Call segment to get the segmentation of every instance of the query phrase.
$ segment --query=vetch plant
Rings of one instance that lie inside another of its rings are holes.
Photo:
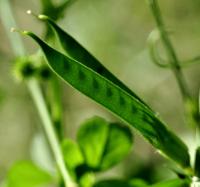
[[[171,69],[174,74],[181,92],[189,124],[196,130],[197,138],[197,148],[195,158],[195,164],[191,163],[191,156],[186,145],[157,115],[148,105],[117,77],[108,70],[89,52],[76,40],[68,33],[61,28],[55,21],[62,17],[64,11],[72,2],[65,1],[59,5],[55,5],[49,0],[41,0],[42,6],[42,14],[33,15],[45,24],[46,31],[43,39],[32,32],[28,31],[20,31],[16,29],[11,29],[31,38],[41,47],[35,55],[27,56],[20,39],[17,35],[22,52],[18,52],[13,41],[12,45],[15,50],[16,60],[14,70],[18,79],[26,82],[39,113],[42,120],[44,129],[54,157],[57,165],[56,172],[53,174],[48,173],[34,163],[29,161],[20,162],[15,164],[8,173],[5,185],[7,187],[30,187],[43,186],[53,184],[60,187],[72,187],[76,186],[87,187],[181,187],[196,187],[200,186],[200,164],[199,113],[199,108],[197,100],[191,96],[182,71],[182,66],[191,64],[199,59],[198,57],[185,63],[181,64],[176,54],[171,42],[164,24],[158,4],[157,0],[149,0],[148,3],[157,24],[157,29],[151,33],[148,40],[149,44],[150,52],[153,62],[162,67]],[[132,127],[138,131],[155,149],[161,156],[172,161],[177,166],[174,170],[177,176],[174,180],[162,181],[156,184],[148,184],[148,181],[141,179],[97,179],[98,173],[102,173],[111,168],[123,160],[131,150],[133,142],[133,138]],[[61,91],[60,80],[61,80],[74,88],[111,112],[117,117],[123,120],[125,124],[117,122],[110,122],[98,116],[92,117],[81,124],[76,136],[76,141],[64,136],[64,132],[62,118],[62,107],[60,91]],[[157,42],[160,38],[169,59],[163,60],[156,50]],[[7,13],[12,19],[13,26],[16,27],[8,1],[1,1],[0,6],[7,9]],[[45,90],[42,94],[41,83],[46,82]],[[6,28],[10,26],[5,20],[4,24]],[[29,9],[26,13],[33,14]]]
[[[130,96],[128,93],[106,77],[105,77],[97,72],[93,71],[84,64],[65,55],[57,51],[49,46],[34,34],[30,32],[24,31],[23,34],[31,36],[41,47],[45,55],[50,66],[58,75],[69,83],[74,87],[89,97],[93,99],[107,108],[119,116],[123,119],[128,122],[141,132],[144,137],[154,146],[160,150],[165,154],[176,161],[182,166],[187,169],[189,168],[189,157],[186,146],[171,132],[170,132],[149,108],[137,99],[137,97]],[[104,72],[104,69],[100,70]],[[62,39],[65,40],[64,36]]]

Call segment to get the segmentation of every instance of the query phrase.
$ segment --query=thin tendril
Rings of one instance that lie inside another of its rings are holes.
[[[154,63],[160,67],[163,68],[174,68],[174,67],[173,63],[169,63],[169,61],[165,59],[160,56],[157,47],[158,43],[161,38],[160,34],[158,29],[154,29],[149,35],[148,40],[149,52],[153,62]],[[187,60],[181,62],[180,66],[181,68],[185,68],[195,64],[200,63],[200,56],[198,56],[191,59]]]

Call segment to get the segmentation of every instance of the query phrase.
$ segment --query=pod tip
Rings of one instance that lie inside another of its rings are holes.
[[[29,31],[25,31],[12,27],[10,30],[10,32],[18,32],[18,33],[26,35],[29,34]]]
[[[32,11],[30,9],[25,12],[30,15],[32,14]]]
[[[32,15],[39,19],[43,20],[47,20],[48,18],[48,16],[41,14],[38,15],[33,12],[31,11],[33,10],[28,9],[30,10],[28,10],[25,12],[29,15]]]
[[[44,20],[48,19],[48,16],[41,14],[37,16],[39,17],[38,18],[42,20]]]
[[[29,15],[33,15],[34,17],[38,18],[38,15],[33,12],[33,11],[29,9],[30,10],[28,10],[25,12]]]

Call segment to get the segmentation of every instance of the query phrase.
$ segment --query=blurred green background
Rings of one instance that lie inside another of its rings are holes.
[[[194,137],[192,131],[186,124],[184,120],[183,106],[180,93],[174,77],[170,70],[160,68],[153,64],[148,53],[147,40],[149,34],[155,26],[154,21],[149,8],[145,0],[77,0],[65,11],[65,15],[58,23],[93,54],[112,72],[116,75],[150,105],[161,117],[191,148],[193,144]],[[48,149],[45,149],[45,141],[42,135],[41,123],[38,114],[26,88],[25,84],[15,82],[12,70],[14,56],[6,33],[0,21],[0,181],[4,178],[9,167],[17,160],[32,159],[39,163],[47,169],[51,170],[52,159],[48,157]],[[159,0],[165,22],[168,28],[173,31],[171,37],[179,58],[184,60],[200,55],[200,0],[173,0],[163,1]],[[148,176],[149,180],[156,181],[172,174],[165,164],[166,162],[141,137],[136,134],[133,150],[126,160],[110,171],[106,173],[106,176],[125,176],[129,178],[137,176],[144,175],[143,168],[147,171],[154,171]],[[99,115],[113,121],[118,119],[98,105],[67,85],[63,83],[63,100],[66,136],[74,138],[79,125],[83,120],[95,115]],[[41,35],[44,26],[32,17],[26,14],[26,10],[30,9],[36,13],[40,13],[41,8],[39,0],[11,0],[14,15],[19,28],[33,31]],[[200,86],[200,63],[183,69],[193,95],[197,98]],[[30,54],[37,50],[37,46],[29,39],[23,38],[24,43]],[[161,169],[158,173],[156,169]],[[61,2],[57,0],[55,3]]]

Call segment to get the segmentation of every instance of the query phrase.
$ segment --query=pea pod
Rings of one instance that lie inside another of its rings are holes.
[[[158,119],[152,110],[147,107],[139,100],[124,89],[110,80],[100,74],[93,69],[67,55],[65,55],[51,47],[33,33],[32,32],[24,31],[23,33],[29,36],[35,40],[39,45],[42,49],[49,65],[52,70],[61,78],[79,91],[103,106],[121,118],[135,128],[156,148],[165,155],[175,161],[183,167],[186,168],[190,167],[188,150],[185,144],[164,125],[163,122]]]
[[[48,23],[54,31],[55,32],[62,47],[67,54],[67,55],[83,64],[84,65],[105,77],[107,79],[114,83],[134,97],[144,104],[147,108],[149,106],[141,99],[131,90],[125,85],[101,64],[97,59],[80,44],[71,36],[61,28],[51,19],[48,16],[44,15],[39,15],[38,18],[39,19],[44,21]]]

